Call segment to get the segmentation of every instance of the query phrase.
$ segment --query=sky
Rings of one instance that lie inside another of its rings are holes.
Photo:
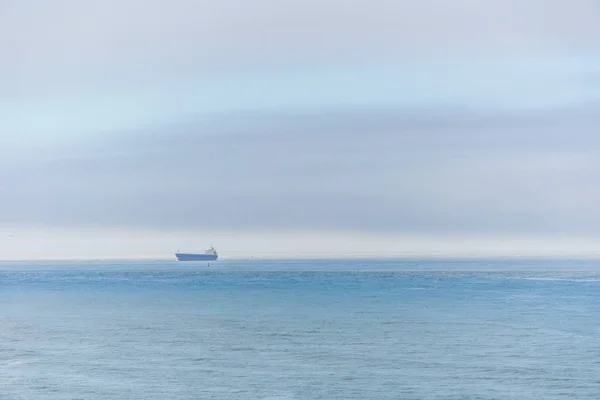
[[[590,257],[600,255],[595,242],[600,237],[600,5],[596,0],[458,1],[226,0],[107,0],[103,2],[0,0],[0,259],[170,257],[175,249],[202,250],[213,243],[224,257],[369,255],[402,256],[553,256]]]

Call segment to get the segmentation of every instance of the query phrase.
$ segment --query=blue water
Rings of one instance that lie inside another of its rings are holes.
[[[357,261],[236,262],[190,265],[169,262],[87,263],[0,263],[0,400],[115,399],[600,399],[600,262],[400,262]]]

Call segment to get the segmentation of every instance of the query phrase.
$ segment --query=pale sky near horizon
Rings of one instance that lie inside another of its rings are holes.
[[[289,256],[354,254],[483,256],[512,255],[598,256],[595,239],[600,239],[600,35],[600,3],[593,0],[421,1],[391,0],[349,1],[134,0],[80,1],[0,0],[0,258],[127,257],[170,255],[178,247],[201,250],[213,243],[224,256],[275,255]]]

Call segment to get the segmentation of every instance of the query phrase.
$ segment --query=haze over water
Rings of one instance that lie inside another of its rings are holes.
[[[206,266],[166,262],[88,263],[3,263],[0,267],[0,396],[1,400],[116,399],[520,399],[596,399],[600,389],[600,344],[600,263],[589,261],[468,262],[362,261],[223,261]]]

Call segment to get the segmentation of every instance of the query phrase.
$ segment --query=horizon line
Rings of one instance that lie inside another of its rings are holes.
[[[94,262],[102,261],[107,262],[162,262],[171,261],[175,263],[193,264],[204,263],[217,263],[231,261],[241,262],[252,261],[371,261],[396,261],[400,262],[429,261],[596,261],[600,261],[600,255],[589,256],[545,255],[508,255],[486,256],[438,256],[434,255],[406,256],[358,256],[306,255],[300,256],[252,256],[226,257],[215,260],[183,262],[170,257],[146,257],[142,256],[128,257],[52,257],[30,258],[0,258],[0,262]]]

